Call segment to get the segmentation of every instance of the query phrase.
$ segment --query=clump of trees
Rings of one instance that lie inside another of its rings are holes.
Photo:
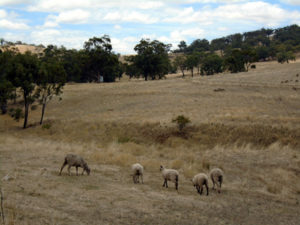
[[[171,65],[168,53],[170,52],[171,44],[165,44],[157,40],[151,41],[148,39],[142,39],[139,44],[134,47],[135,52],[136,50],[137,55],[131,56],[126,58],[127,63],[125,67],[126,67],[126,73],[128,73],[130,77],[138,77],[136,78],[143,77],[146,82],[149,78],[153,80],[156,79],[161,79],[167,74],[168,74],[171,69]]]
[[[34,109],[33,104],[37,103],[41,105],[41,113],[40,124],[42,124],[46,109],[47,104],[56,96],[60,96],[63,92],[63,88],[66,82],[97,82],[101,81],[106,82],[112,82],[121,77],[125,68],[119,61],[118,56],[112,51],[112,47],[109,36],[105,35],[101,38],[95,37],[90,39],[84,43],[84,49],[80,50],[68,50],[63,47],[59,47],[51,45],[47,46],[42,53],[38,55],[27,52],[24,54],[19,53],[16,49],[6,47],[8,42],[1,40],[2,50],[0,50],[0,107],[2,115],[7,113],[8,103],[11,102],[12,106],[11,111],[13,115],[21,115],[24,110],[24,119],[23,128],[27,128],[30,109]],[[21,104],[23,104],[22,111],[14,109]]]

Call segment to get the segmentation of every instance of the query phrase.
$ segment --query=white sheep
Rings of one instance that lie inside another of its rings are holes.
[[[220,193],[221,191],[221,187],[223,180],[223,178],[224,174],[222,170],[218,168],[215,168],[210,171],[210,175],[213,185],[213,189],[215,189],[215,184],[216,184],[218,192]]]
[[[197,192],[201,195],[202,195],[203,189],[203,184],[206,187],[207,195],[209,195],[208,182],[208,177],[207,175],[203,173],[198,173],[200,174],[195,175],[193,179],[192,178],[192,182],[194,186],[197,190]]]
[[[85,170],[89,176],[90,172],[90,169],[87,164],[83,158],[77,155],[71,154],[69,154],[65,156],[65,159],[60,171],[59,175],[61,175],[61,173],[64,167],[68,164],[68,172],[70,176],[70,168],[73,166],[77,167],[76,168],[76,175],[78,175],[78,167],[84,168],[83,169],[82,174],[82,176]]]
[[[139,183],[139,177],[141,177],[142,184],[143,182],[143,176],[144,168],[141,164],[137,163],[132,165],[132,170],[133,182],[135,183]]]
[[[168,169],[164,168],[165,167],[161,165],[160,168],[161,173],[162,171],[162,175],[164,179],[163,187],[169,188],[168,187],[167,180],[168,182],[168,180],[173,182],[175,183],[175,187],[177,191],[178,189],[178,184],[179,174],[177,170],[172,169]]]

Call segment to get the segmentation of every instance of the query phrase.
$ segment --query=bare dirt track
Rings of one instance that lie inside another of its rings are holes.
[[[300,62],[281,65],[274,62],[256,64],[258,68],[247,73],[217,75],[206,77],[199,76],[182,78],[178,75],[169,75],[166,80],[152,81],[133,80],[129,81],[125,78],[119,82],[111,84],[70,84],[65,87],[62,101],[53,100],[46,108],[45,123],[50,125],[49,129],[36,125],[39,120],[40,110],[31,111],[30,122],[32,126],[25,130],[20,129],[22,122],[17,123],[7,116],[0,116],[0,179],[9,174],[13,179],[8,181],[1,180],[1,187],[4,194],[4,209],[6,224],[186,224],[284,224],[298,225],[300,220],[299,206],[300,200]],[[212,167],[221,167],[225,172],[223,189],[221,195],[210,189],[210,196],[199,196],[189,180],[198,172],[208,173]],[[75,168],[72,176],[68,176],[65,168],[62,176],[57,176],[65,155],[70,152],[82,155],[87,161],[92,170],[90,176],[75,176]],[[162,187],[163,180],[159,171],[159,164],[180,170],[179,193],[175,191],[174,185],[170,182],[168,190]],[[134,185],[130,173],[130,165],[138,161],[145,166],[144,184]],[[184,135],[179,133],[171,120],[181,113],[192,120]]]

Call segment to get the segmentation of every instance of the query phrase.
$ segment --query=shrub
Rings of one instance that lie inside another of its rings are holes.
[[[43,124],[42,127],[44,129],[50,129],[51,128],[51,124]]]
[[[177,123],[178,128],[180,132],[182,131],[185,126],[189,123],[190,123],[190,119],[182,115],[177,116],[176,118],[172,120],[173,123]]]
[[[119,137],[118,139],[118,143],[125,143],[130,142],[130,138],[126,137]]]
[[[33,111],[37,109],[37,105],[32,105],[31,108],[32,112]]]
[[[18,122],[20,118],[24,118],[24,116],[23,112],[21,108],[15,108],[17,109],[12,108],[10,109],[9,110],[9,115],[13,118]]]

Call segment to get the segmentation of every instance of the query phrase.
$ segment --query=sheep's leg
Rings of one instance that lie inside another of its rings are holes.
[[[203,189],[203,187],[201,187],[200,190],[200,195],[202,195]]]
[[[61,168],[59,175],[61,175],[61,173],[63,169],[67,163],[66,160],[65,160]]]
[[[219,194],[221,191],[221,189],[223,177],[221,175],[219,178]]]
[[[206,191],[207,191],[207,195],[209,195],[209,192],[208,185],[209,184],[205,183]]]
[[[71,174],[70,170],[71,166],[71,165],[69,165],[68,168],[69,177]]]
[[[175,183],[175,187],[177,191],[178,189],[178,176],[176,176]]]
[[[167,179],[164,179],[163,187],[167,187],[166,188],[168,187],[167,183]]]
[[[200,194],[200,188],[197,184],[196,188],[198,193]]]
[[[215,182],[213,178],[212,180],[213,184],[213,188],[211,189],[215,190]]]
[[[166,184],[166,188],[168,188],[168,186],[167,179],[165,180]]]
[[[78,177],[78,166],[76,166],[76,174]]]
[[[133,177],[133,182],[136,183],[135,176],[134,174]]]

